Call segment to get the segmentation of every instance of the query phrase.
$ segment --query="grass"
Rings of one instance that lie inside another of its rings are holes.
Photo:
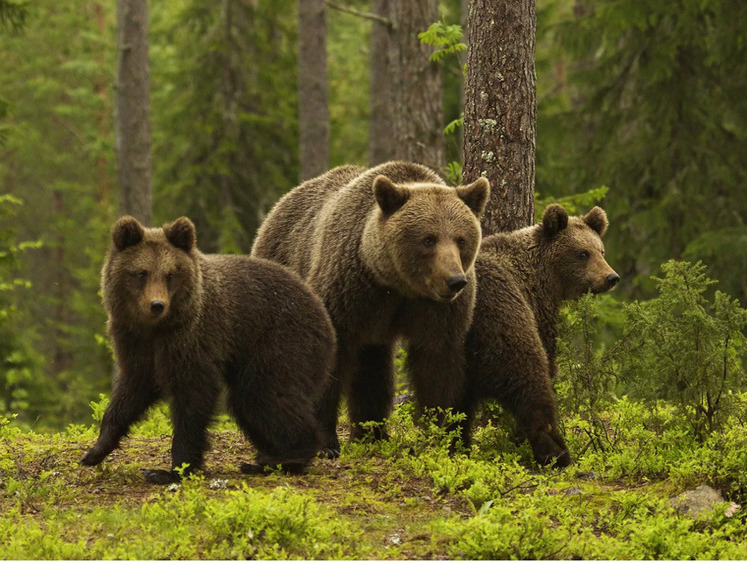
[[[495,420],[484,419],[471,454],[448,455],[446,434],[431,424],[414,424],[410,405],[399,406],[390,421],[391,440],[379,444],[346,444],[339,460],[318,459],[305,476],[288,476],[275,473],[252,477],[239,474],[238,463],[251,459],[252,451],[231,423],[223,419],[212,428],[212,448],[206,457],[206,473],[171,487],[148,485],[140,469],[169,466],[170,432],[164,410],[156,410],[103,464],[94,468],[82,467],[77,462],[96,436],[96,427],[72,426],[58,434],[40,434],[15,428],[6,418],[0,428],[0,559],[267,559],[477,559],[576,558],[636,559],[747,558],[747,524],[744,510],[726,513],[727,502],[697,520],[675,512],[669,498],[701,482],[719,486],[732,501],[741,501],[745,493],[738,467],[747,449],[743,430],[717,436],[718,442],[698,444],[681,437],[678,454],[673,454],[671,434],[658,426],[643,437],[646,413],[633,403],[624,401],[609,417],[611,426],[618,423],[614,446],[604,453],[589,448],[565,471],[535,467],[527,446],[512,443],[509,430]],[[565,426],[574,453],[584,449],[584,435],[570,420]],[[657,454],[656,439],[665,444]]]

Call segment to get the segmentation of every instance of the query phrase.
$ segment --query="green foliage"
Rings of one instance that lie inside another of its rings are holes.
[[[613,300],[607,307],[600,301],[610,299],[609,295],[603,295],[598,299],[590,294],[568,304],[563,312],[560,327],[557,350],[557,358],[558,368],[562,374],[557,385],[560,410],[579,415],[583,414],[585,420],[583,430],[589,438],[589,445],[599,450],[605,450],[608,444],[607,424],[600,416],[613,400],[616,377],[616,366],[611,359],[606,347],[600,340],[601,318],[609,319],[605,312],[616,308]]]
[[[151,6],[151,78],[154,154],[155,215],[162,221],[187,214],[197,225],[202,251],[247,252],[261,219],[278,197],[296,183],[298,170],[297,151],[297,112],[295,58],[295,4],[287,0],[269,3],[223,2],[218,10],[213,2],[202,0],[182,0]]]
[[[584,297],[564,308],[557,351],[559,374],[557,384],[560,407],[581,417],[583,421],[576,422],[575,430],[589,439],[581,446],[604,452],[617,446],[611,436],[610,420],[604,418],[604,412],[613,405],[622,393],[640,399],[656,412],[664,408],[662,401],[676,406],[669,414],[686,433],[702,441],[709,435],[724,428],[729,420],[743,408],[741,393],[747,390],[745,364],[747,313],[737,301],[718,291],[708,298],[708,289],[715,283],[707,278],[703,264],[671,261],[662,265],[663,278],[655,278],[660,294],[651,300],[622,305],[609,295]]]
[[[24,204],[2,222],[15,230],[18,240],[38,240],[42,244],[37,250],[21,254],[15,278],[29,280],[32,288],[12,292],[13,329],[31,362],[15,361],[16,379],[27,390],[14,409],[24,423],[62,427],[66,422],[84,419],[87,400],[109,387],[111,355],[97,343],[94,334],[104,332],[104,313],[97,296],[101,267],[116,199],[111,128],[111,81],[115,53],[105,7],[101,4],[101,21],[96,16],[97,10],[84,3],[43,1],[30,4],[23,34],[0,34],[0,48],[5,62],[0,69],[1,95],[8,103],[7,131],[0,164],[0,192],[24,199]]]
[[[686,417],[693,433],[700,438],[722,427],[729,414],[737,407],[737,393],[747,389],[747,376],[743,361],[746,349],[744,331],[747,326],[747,311],[741,308],[738,302],[718,290],[710,301],[706,296],[707,289],[716,282],[706,278],[705,265],[671,261],[662,265],[663,278],[654,277],[658,287],[659,297],[643,303],[635,302],[626,307],[626,322],[624,338],[626,360],[621,360],[621,374],[633,394],[649,399],[657,397],[671,400],[680,406],[680,414]]]
[[[455,54],[467,50],[467,45],[462,41],[463,37],[463,33],[461,25],[455,24],[447,24],[444,20],[431,24],[427,30],[418,34],[418,38],[422,43],[436,47],[429,57],[429,60],[433,62],[440,62],[446,55]]]
[[[30,396],[38,386],[32,374],[33,370],[39,368],[39,359],[28,344],[21,336],[21,332],[18,328],[19,312],[15,304],[18,294],[31,288],[30,282],[18,276],[19,258],[26,249],[39,247],[38,243],[16,242],[16,228],[5,226],[0,228],[0,414],[24,411],[29,407]],[[9,195],[0,195],[0,217],[2,224],[7,225],[8,220],[23,203],[18,199]]]
[[[727,292],[745,301],[747,293],[743,272],[747,267],[743,241],[746,235],[747,200],[739,191],[747,182],[743,156],[747,150],[747,101],[742,93],[747,86],[747,77],[738,63],[747,56],[744,27],[739,24],[747,15],[747,3],[691,0],[662,3],[611,0],[574,2],[547,0],[538,7],[538,66],[539,82],[537,186],[544,193],[557,195],[601,184],[612,186],[606,203],[613,226],[608,237],[609,247],[614,249],[619,271],[631,272],[623,277],[622,291],[648,297],[656,289],[645,277],[637,277],[670,258],[706,261]]]
[[[606,186],[601,186],[584,192],[568,194],[558,197],[540,197],[540,193],[535,193],[535,217],[536,221],[540,221],[545,210],[551,203],[557,203],[563,205],[571,215],[579,215],[585,213],[594,206],[599,204],[605,197],[610,189]]]
[[[16,31],[22,29],[26,24],[28,13],[28,3],[24,0],[0,0],[0,28],[10,29]]]

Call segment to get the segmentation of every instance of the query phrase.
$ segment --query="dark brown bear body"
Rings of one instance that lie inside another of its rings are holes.
[[[360,424],[368,421],[383,422],[392,408],[394,388],[393,353],[396,340],[403,339],[408,347],[408,372],[420,407],[454,407],[460,404],[464,385],[464,343],[474,304],[475,282],[473,264],[481,238],[479,220],[489,194],[489,185],[484,178],[468,186],[449,188],[431,170],[413,163],[390,162],[371,169],[343,166],[304,183],[280,200],[259,230],[252,254],[277,261],[299,272],[324,301],[337,333],[337,364],[333,380],[320,407],[325,453],[332,456],[340,453],[335,424],[341,392],[346,391],[353,439],[367,434]],[[371,433],[375,437],[386,436],[381,424]]]
[[[551,381],[555,373],[556,322],[562,301],[577,298],[590,291],[596,293],[607,291],[619,281],[619,277],[605,260],[602,237],[608,225],[606,213],[598,206],[582,217],[570,217],[562,206],[553,203],[546,210],[541,224],[509,233],[490,236],[484,239],[475,266],[478,281],[477,302],[467,344],[468,378],[465,442],[469,441],[470,422],[479,403],[486,399],[496,399],[515,417],[522,432],[529,440],[537,461],[544,464],[554,462],[562,467],[572,460],[557,426],[555,396]]]
[[[334,330],[321,301],[298,276],[275,263],[245,256],[206,255],[196,250],[194,225],[185,217],[161,228],[144,229],[133,217],[124,217],[117,222],[112,232],[113,244],[105,263],[102,276],[103,301],[109,317],[108,327],[120,372],[115,383],[112,398],[104,416],[98,440],[82,459],[83,465],[98,465],[119,443],[128,430],[158,399],[170,398],[173,423],[172,470],[152,470],[145,473],[149,481],[163,483],[179,479],[174,469],[189,463],[188,473],[201,468],[207,444],[207,427],[212,417],[224,381],[228,386],[229,411],[258,451],[258,465],[281,465],[289,471],[302,471],[318,451],[320,434],[313,406],[334,365]],[[243,465],[244,472],[257,471],[255,465]]]

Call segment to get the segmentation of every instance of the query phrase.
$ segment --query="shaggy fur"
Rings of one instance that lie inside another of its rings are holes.
[[[619,281],[619,277],[605,260],[601,237],[609,225],[605,212],[598,206],[582,217],[570,217],[562,206],[554,204],[547,208],[540,224],[510,233],[493,235],[484,239],[475,266],[478,282],[477,302],[467,344],[468,386],[464,440],[469,441],[470,422],[478,405],[485,399],[496,399],[515,417],[522,432],[528,438],[537,461],[544,464],[553,462],[564,467],[572,461],[557,425],[555,396],[551,381],[555,373],[556,322],[562,301],[577,298],[589,291],[597,293],[609,290]]]
[[[420,407],[454,407],[460,404],[464,385],[464,340],[471,321],[475,288],[473,264],[481,238],[479,219],[489,196],[489,183],[482,178],[471,185],[451,188],[429,169],[413,163],[391,162],[369,169],[346,166],[337,168],[294,189],[279,201],[258,232],[253,251],[255,256],[271,259],[293,268],[305,278],[322,299],[332,319],[338,338],[337,363],[333,380],[319,408],[325,453],[333,457],[340,452],[336,426],[340,393],[346,392],[354,439],[368,434],[360,424],[367,421],[382,422],[390,413],[394,394],[393,355],[395,342],[401,337],[408,347],[408,372]],[[371,432],[374,438],[384,437],[383,423]]]
[[[272,262],[243,256],[205,255],[197,250],[194,225],[185,217],[161,228],[144,229],[134,217],[122,217],[113,228],[111,247],[102,272],[103,298],[119,370],[110,403],[104,416],[98,441],[81,459],[84,465],[98,465],[119,443],[128,430],[158,399],[170,398],[174,430],[172,449],[172,471],[152,470],[145,473],[149,481],[163,483],[179,479],[173,469],[189,463],[187,473],[200,469],[208,442],[206,429],[211,419],[224,381],[227,385],[229,411],[258,452],[258,465],[282,465],[287,471],[303,471],[318,450],[320,436],[313,406],[334,364],[334,331],[320,299],[293,273]],[[256,465],[243,465],[244,472],[257,471]]]

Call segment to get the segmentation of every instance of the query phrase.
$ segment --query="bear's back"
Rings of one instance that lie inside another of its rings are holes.
[[[199,317],[199,326],[196,331],[220,353],[222,360],[239,368],[257,360],[257,349],[262,349],[263,361],[269,364],[268,355],[283,353],[284,357],[275,359],[285,364],[310,360],[311,355],[318,355],[318,350],[334,350],[334,329],[321,301],[295,273],[276,263],[263,259],[246,256],[203,254],[200,259],[203,282],[203,307]],[[322,372],[331,369],[333,356],[331,352],[328,357],[314,357],[320,364],[318,371]],[[308,366],[298,364],[296,368],[299,373],[309,371]],[[299,380],[299,384],[312,384],[314,380]],[[319,389],[309,387],[308,393],[317,393]]]
[[[307,181],[292,190],[280,199],[270,212],[259,229],[251,252],[253,256],[274,261],[292,269],[305,279],[308,272],[313,241],[321,209],[345,185],[361,173],[364,169],[354,166],[340,166],[322,175]]]

